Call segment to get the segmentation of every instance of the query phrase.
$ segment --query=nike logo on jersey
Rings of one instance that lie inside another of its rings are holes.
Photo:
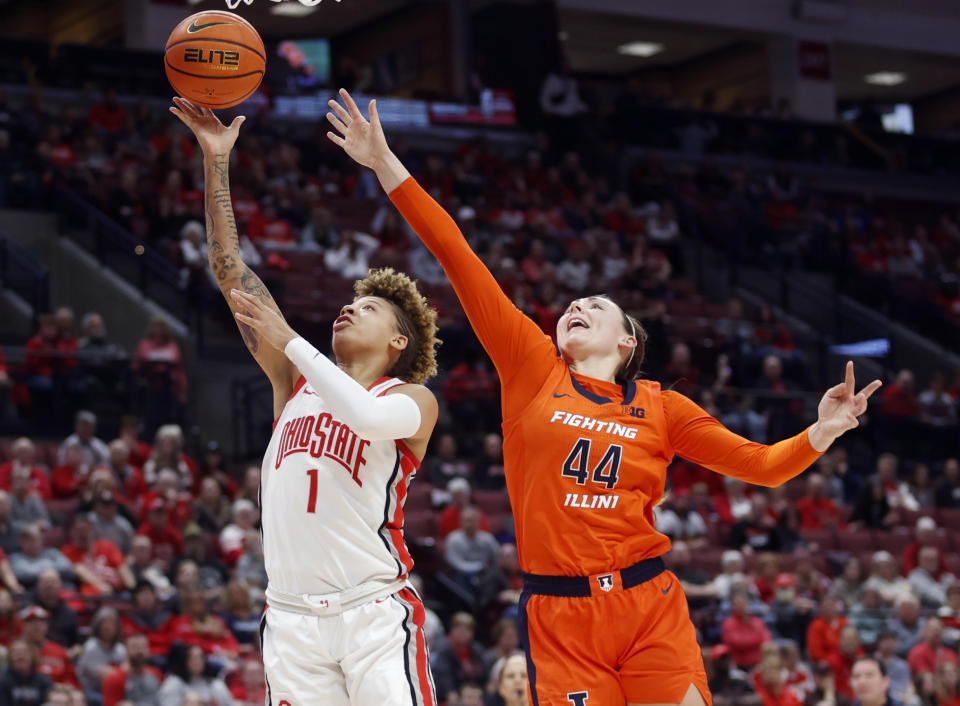
[[[564,425],[587,430],[595,430],[599,432],[604,432],[629,439],[636,439],[638,432],[637,428],[622,425],[616,422],[608,421],[600,421],[594,418],[558,410],[553,412],[550,423],[559,422]]]
[[[612,509],[616,508],[619,500],[619,495],[596,495],[572,493],[567,493],[563,505],[564,507],[568,507],[582,509]]]
[[[663,589],[661,589],[661,593],[664,595],[668,594],[672,588],[672,584],[670,584],[667,588]]]
[[[335,419],[330,413],[325,412],[316,416],[310,415],[287,421],[280,432],[281,436],[274,467],[279,470],[284,459],[298,453],[308,453],[314,458],[326,458],[334,461],[344,468],[358,485],[362,487],[362,482],[359,478],[359,471],[366,461],[362,452],[370,445],[370,441],[362,439],[343,422]]]
[[[573,396],[567,393],[558,393],[554,392],[553,395],[554,398],[572,397]]]
[[[229,21],[225,21],[211,22],[203,24],[197,24],[195,20],[187,27],[187,32],[192,34],[215,26],[224,25],[232,25],[236,23]]]

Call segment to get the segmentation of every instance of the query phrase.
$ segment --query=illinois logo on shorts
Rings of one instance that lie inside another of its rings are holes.
[[[605,574],[597,577],[597,580],[601,589],[606,592],[608,592],[612,590],[614,586],[613,578],[613,574]]]

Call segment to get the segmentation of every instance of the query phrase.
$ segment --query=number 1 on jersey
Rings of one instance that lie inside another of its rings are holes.
[[[318,469],[308,469],[307,473],[310,478],[310,487],[308,499],[307,510],[308,513],[315,513],[316,509],[317,496],[318,492]]]
[[[574,478],[578,485],[585,485],[590,474],[589,469],[589,460],[592,440],[584,438],[579,438],[563,464],[562,476]],[[618,476],[622,455],[622,446],[612,443],[607,449],[600,461],[592,472],[592,482],[603,485],[608,489],[614,488],[618,481]]]

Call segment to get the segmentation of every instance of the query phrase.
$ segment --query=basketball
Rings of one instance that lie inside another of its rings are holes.
[[[257,30],[247,21],[236,14],[224,11],[205,11],[187,17],[172,32],[166,43],[164,60],[167,78],[174,89],[180,96],[199,106],[215,109],[232,107],[249,98],[259,87],[264,75],[266,56],[263,42]]]

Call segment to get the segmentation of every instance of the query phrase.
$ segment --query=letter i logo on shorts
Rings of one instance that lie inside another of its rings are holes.
[[[613,588],[613,574],[608,574],[597,577],[598,582],[600,587],[603,591],[608,592]]]
[[[566,697],[573,706],[587,706],[587,702],[589,699],[589,691],[580,691],[580,692],[567,693]]]

